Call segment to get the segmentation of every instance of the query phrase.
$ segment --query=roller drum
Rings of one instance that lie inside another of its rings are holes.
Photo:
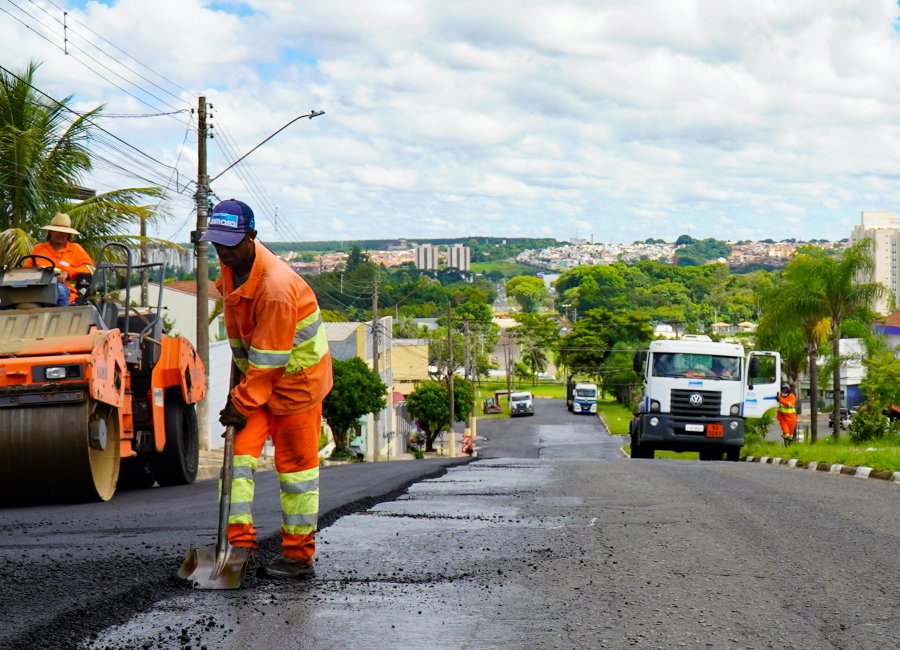
[[[7,505],[54,502],[107,501],[113,496],[118,478],[120,454],[118,415],[116,409],[102,403],[88,400],[82,403],[10,408],[0,408],[0,503]]]

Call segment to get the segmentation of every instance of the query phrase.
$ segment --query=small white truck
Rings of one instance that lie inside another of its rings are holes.
[[[597,405],[598,389],[596,384],[587,382],[579,382],[574,385],[572,412],[577,413],[597,413]]]
[[[779,352],[751,351],[746,357],[742,344],[715,342],[703,335],[687,335],[676,340],[657,340],[650,343],[649,349],[636,351],[634,359],[634,371],[643,376],[643,388],[639,405],[630,425],[631,458],[653,458],[656,450],[685,451],[698,451],[701,460],[738,460],[744,441],[745,417],[762,417],[766,410],[778,406],[775,397],[781,384]]]

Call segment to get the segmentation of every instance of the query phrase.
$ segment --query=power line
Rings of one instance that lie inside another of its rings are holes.
[[[70,34],[82,39],[85,44],[93,48],[127,71],[180,102],[184,100],[180,96],[161,86],[126,64],[121,57],[113,56],[95,43],[81,34],[67,23],[69,13],[65,10],[49,0],[51,4],[59,10],[63,16],[62,20],[50,12],[34,0],[27,1],[37,8],[62,27],[62,35],[65,45],[71,43]],[[107,43],[131,60],[185,93],[192,94],[153,70],[76,19],[72,19],[78,24],[95,36]],[[53,33],[57,33],[33,14],[25,11],[13,2],[8,0],[21,11],[38,22]],[[104,67],[124,80],[139,88],[139,86],[122,75],[104,66]],[[72,44],[99,65],[103,65],[82,49]],[[64,46],[63,51],[68,55],[70,54]],[[156,97],[153,94],[141,89],[149,95]],[[166,104],[165,100],[155,98],[162,102]]]
[[[60,45],[42,34],[16,17],[19,22],[41,36],[55,47],[71,57],[81,65],[124,93],[154,110],[159,110],[156,106],[149,103],[99,72],[96,68],[89,65]],[[98,66],[133,86],[162,104],[174,109],[178,109],[152,93],[140,87],[93,56],[75,43],[68,40],[64,34],[64,41],[80,52]],[[49,26],[38,17],[27,11],[12,0],[8,0],[9,3],[29,18],[52,34],[55,34],[53,26]]]
[[[94,31],[88,26],[74,18],[73,21],[104,42],[142,67],[179,90],[191,96],[198,94],[181,87],[176,83],[152,69],[101,35]],[[52,5],[64,13],[64,15],[69,15],[66,11],[52,0],[46,0]],[[165,92],[170,92],[158,86],[156,86]],[[168,93],[174,97],[178,98],[175,94]],[[95,45],[98,50],[103,50]],[[153,82],[148,80],[149,84]]]
[[[129,149],[155,163],[168,169],[175,169],[174,166],[166,164],[140,149],[117,136],[98,124],[85,114],[81,114],[30,83],[1,64],[0,69],[8,75],[16,79],[52,102],[53,104],[90,124],[98,130]]]

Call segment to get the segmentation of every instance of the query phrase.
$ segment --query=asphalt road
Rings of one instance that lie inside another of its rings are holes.
[[[180,556],[152,548],[166,538],[200,537],[186,505],[158,511],[154,523],[127,530],[124,518],[101,533],[95,509],[83,524],[93,541],[111,535],[113,544],[130,543],[131,554],[106,552],[105,558],[125,558],[124,566],[79,560],[79,589],[95,581],[100,587],[75,610],[78,593],[68,594],[61,583],[41,600],[28,590],[26,573],[15,571],[20,583],[4,594],[2,620],[17,618],[40,619],[53,598],[69,598],[68,616],[5,638],[10,647],[51,647],[57,638],[75,639],[61,626],[104,614],[124,594],[136,616],[116,621],[80,645],[85,648],[277,647],[282,648],[504,648],[900,648],[900,562],[900,495],[895,484],[759,464],[626,459],[618,450],[624,439],[607,435],[596,417],[570,415],[560,400],[537,400],[534,417],[479,423],[479,459],[413,485],[388,499],[351,509],[320,532],[317,579],[303,584],[251,581],[236,592],[194,592],[164,578],[156,580],[152,597],[136,608],[139,577],[128,588],[118,576],[125,571],[140,573],[142,560],[166,555],[170,572]],[[3,520],[2,534],[40,547],[28,550],[30,565],[46,575],[79,535],[51,530],[66,527],[66,518],[44,522],[39,514],[23,531]],[[393,472],[414,462],[373,465]],[[43,535],[38,541],[27,533],[31,525]],[[354,478],[343,471],[334,486]],[[11,547],[0,537],[7,559]]]
[[[100,503],[0,509],[0,648],[70,648],[108,626],[120,623],[157,602],[187,589],[174,575],[189,547],[206,548],[215,546],[217,518],[217,481],[209,480],[182,487],[118,492],[109,503]],[[321,469],[320,526],[324,528],[345,512],[354,512],[398,493],[411,483],[465,460],[439,459],[410,462],[352,464]],[[261,559],[273,559],[278,552],[280,517],[277,476],[271,472],[258,472],[254,516],[261,543]],[[248,576],[247,584],[253,584],[256,577]]]

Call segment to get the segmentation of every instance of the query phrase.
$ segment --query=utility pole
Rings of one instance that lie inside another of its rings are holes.
[[[469,336],[468,315],[464,319],[464,380],[469,381],[470,363]]]
[[[373,371],[380,379],[379,364],[379,356],[378,293],[377,273],[373,278],[372,319],[372,339],[373,361]],[[373,415],[373,422],[374,430],[372,456],[373,460],[377,460],[379,455],[380,429],[380,412],[376,411]]]
[[[147,258],[148,254],[146,237],[147,235],[146,220],[146,216],[142,215],[140,218],[140,263],[142,265],[147,263]],[[141,281],[140,306],[146,307],[149,301],[148,294],[148,282],[149,278],[147,268],[141,268]],[[131,280],[129,277],[129,284]]]
[[[448,328],[448,379],[449,413],[450,418],[449,427],[449,439],[448,443],[450,456],[455,456],[455,435],[454,431],[455,409],[454,383],[453,362],[452,321],[452,308],[450,300],[448,299],[447,313],[448,317],[447,330]]]
[[[200,240],[207,229],[208,221],[208,184],[207,159],[207,106],[205,96],[200,96],[198,107],[198,175],[196,199],[197,203],[197,228],[194,241],[194,249],[196,261],[196,337],[198,354],[207,371],[207,390],[209,385],[208,376],[210,369],[209,365],[208,286],[209,275],[208,252],[208,243]],[[201,449],[207,449],[209,445],[208,397],[198,402],[198,429]]]

